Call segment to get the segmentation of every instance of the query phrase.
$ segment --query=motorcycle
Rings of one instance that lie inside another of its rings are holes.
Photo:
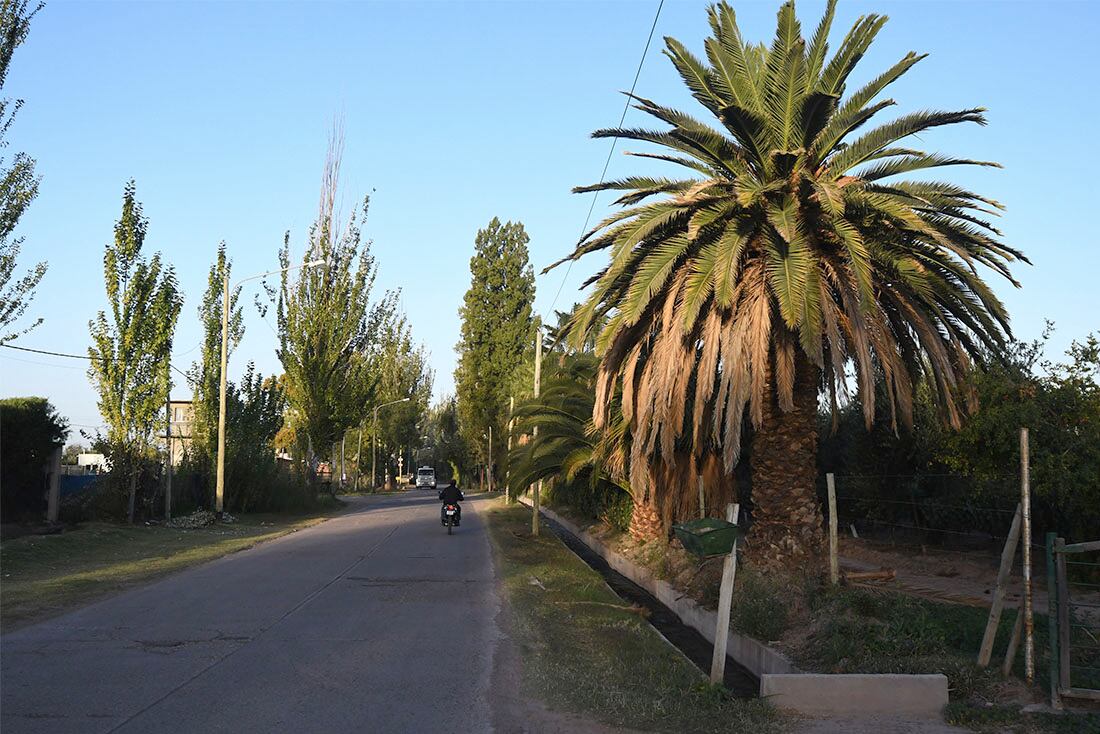
[[[457,505],[453,503],[445,503],[443,510],[443,523],[447,528],[448,535],[453,534],[453,528],[458,522],[458,513],[459,511]]]

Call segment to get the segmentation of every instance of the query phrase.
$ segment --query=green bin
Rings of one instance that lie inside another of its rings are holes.
[[[743,536],[743,530],[739,526],[717,518],[702,518],[673,525],[673,531],[675,535],[689,552],[699,556],[710,556],[721,555],[729,553],[737,539]]]

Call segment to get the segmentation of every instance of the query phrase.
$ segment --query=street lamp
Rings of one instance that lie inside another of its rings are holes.
[[[376,484],[376,461],[377,439],[377,418],[379,409],[387,406],[409,401],[412,398],[406,397],[378,405],[373,408],[372,437],[372,491]]]
[[[215,511],[220,516],[223,511],[224,499],[224,466],[226,423],[226,394],[228,347],[228,319],[230,307],[228,269],[223,277],[223,301],[221,357],[219,388],[219,413]],[[237,281],[234,288],[248,281],[301,268],[317,267],[325,264],[325,260],[315,260],[303,264],[250,276]]]

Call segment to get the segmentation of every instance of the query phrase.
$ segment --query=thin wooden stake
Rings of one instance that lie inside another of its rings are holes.
[[[835,487],[835,478],[833,473],[828,473],[826,477],[828,494],[829,514],[829,542],[830,564],[830,583],[835,586],[839,583],[838,533],[838,523]]]
[[[732,549],[724,561],[719,603],[710,677],[712,683],[719,684],[724,681],[724,673],[733,590],[736,570],[736,557],[737,545],[735,540]],[[740,504],[727,504],[726,515],[727,522],[736,524]]]
[[[1021,530],[1022,506],[1018,503],[1009,533],[1002,551],[1001,560],[987,623],[978,656],[977,663],[979,667],[985,667],[989,665],[991,659],[993,646],[1003,609],[1004,600]],[[1024,618],[1021,612],[1019,619]]]
[[[704,486],[704,481],[702,476],[700,475],[697,482],[698,490],[698,498],[699,516],[701,520],[706,517]]]
[[[1002,668],[1002,674],[1006,677],[1010,676],[1016,655],[1018,650],[1023,628],[1023,616],[1021,608],[1017,610],[1016,616]]]

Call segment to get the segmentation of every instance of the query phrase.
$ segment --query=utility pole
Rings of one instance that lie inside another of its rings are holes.
[[[224,475],[226,416],[226,394],[228,347],[228,318],[230,306],[228,272],[228,266],[223,270],[223,300],[221,354],[220,364],[219,397],[218,452],[216,470],[216,482],[215,511],[219,516],[223,513],[224,491]]]
[[[542,343],[541,330],[541,326],[536,328],[534,387],[534,397],[538,398],[540,394],[541,378]],[[539,534],[539,508],[542,480],[540,479],[536,484],[533,495],[532,508],[532,535],[537,537]],[[538,426],[536,425],[533,431],[535,438],[538,434]]]
[[[215,508],[216,513],[220,516],[223,510],[224,490],[224,464],[226,425],[226,397],[228,346],[228,325],[230,305],[229,290],[229,270],[227,262],[223,275],[223,297],[222,332],[219,389],[219,413]],[[301,268],[306,269],[325,265],[325,260],[315,260],[300,265],[262,273],[236,281],[238,286],[246,281]]]
[[[507,448],[509,459],[506,471],[506,485],[505,490],[507,499],[510,494],[510,454],[512,447],[512,437],[514,426],[514,396],[510,396]]]
[[[345,446],[346,436],[346,431],[341,440],[341,447],[340,451],[341,465],[341,474],[340,487],[343,488],[346,480]]]
[[[355,484],[355,491],[359,491],[361,470],[361,463],[360,459],[361,455],[361,450],[363,426],[364,421],[361,421],[359,428],[357,440],[357,445],[355,463],[356,461]]]
[[[172,468],[173,452],[173,444],[171,434],[171,427],[172,421],[170,393],[171,389],[170,375],[169,378],[169,388],[166,397],[166,441],[167,451],[166,474],[165,499],[165,522],[171,521]]]
[[[494,487],[493,478],[492,440],[492,425],[490,424],[488,428],[488,491],[492,492]]]

